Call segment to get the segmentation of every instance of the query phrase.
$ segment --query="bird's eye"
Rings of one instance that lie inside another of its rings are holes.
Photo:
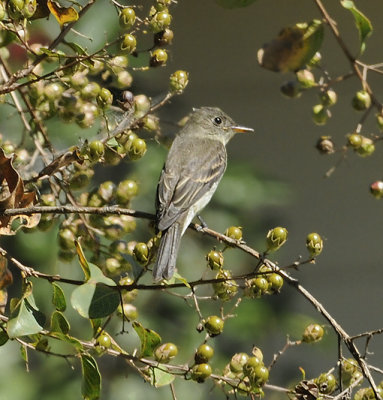
[[[219,117],[215,117],[214,119],[214,123],[217,125],[221,124],[222,123],[222,119]]]

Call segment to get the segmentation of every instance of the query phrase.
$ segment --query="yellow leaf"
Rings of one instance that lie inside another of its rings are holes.
[[[56,2],[52,0],[48,0],[47,3],[49,9],[51,13],[52,13],[59,23],[61,27],[62,26],[67,23],[73,22],[78,20],[79,16],[78,13],[75,8],[71,7],[66,8],[61,6]]]
[[[319,20],[314,20],[308,23],[298,23],[291,27],[287,27],[282,29],[277,38],[266,44],[258,51],[258,61],[261,66],[272,71],[280,72],[295,71],[305,66],[312,58],[319,49],[323,40],[324,32],[323,23]]]

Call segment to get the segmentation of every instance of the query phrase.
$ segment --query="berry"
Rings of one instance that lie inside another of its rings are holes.
[[[96,345],[101,346],[105,348],[110,348],[111,344],[111,339],[109,335],[105,333],[104,333],[100,335],[99,335],[96,340]]]
[[[143,157],[145,154],[147,150],[146,143],[144,140],[139,138],[136,138],[132,140],[132,141],[129,148],[128,155],[131,160],[137,160]]]
[[[136,95],[134,98],[135,114],[137,118],[140,118],[149,112],[151,105],[149,98],[145,95],[141,94],[142,95]]]
[[[156,33],[154,36],[154,42],[156,46],[165,46],[171,44],[174,36],[173,30],[166,28],[166,29]]]
[[[246,297],[253,298],[258,298],[260,297],[268,291],[269,287],[269,283],[266,278],[265,278],[261,276],[260,277],[254,278],[246,281],[246,285],[244,293]]]
[[[167,10],[163,10],[163,11],[158,12],[154,15],[150,21],[149,25],[151,29],[154,33],[157,33],[164,30],[170,26],[172,18],[168,11]]]
[[[266,279],[267,279],[268,283],[269,283],[268,292],[275,293],[279,293],[283,285],[284,282],[283,277],[276,273],[271,273],[273,274],[269,274]]]
[[[189,75],[188,72],[181,70],[176,70],[170,77],[170,81],[169,83],[170,91],[175,93],[178,94],[182,93],[188,84],[189,80],[188,79]]]
[[[352,100],[352,105],[354,109],[358,111],[362,111],[365,110],[371,106],[371,98],[368,92],[364,90],[361,90],[357,92],[356,93]]]
[[[104,151],[105,151],[104,145],[101,141],[97,140],[96,140],[89,143],[89,147],[88,156],[91,161],[96,162],[94,161],[99,161],[102,156],[104,155]]]
[[[212,250],[207,254],[206,259],[208,262],[208,266],[213,270],[217,270],[222,268],[224,264],[224,258],[222,252],[216,251],[217,250]]]
[[[312,343],[320,341],[323,337],[324,333],[324,331],[323,327],[318,324],[311,324],[306,327],[302,336],[302,341],[306,343]]]
[[[328,107],[334,105],[337,101],[337,95],[335,91],[331,89],[329,89],[320,93],[320,100],[322,105],[326,107]]]
[[[111,92],[107,89],[102,87],[96,99],[97,100],[97,104],[103,109],[107,108],[109,106],[113,103],[113,96]]]
[[[329,113],[327,109],[321,104],[316,104],[312,109],[312,116],[313,120],[316,125],[325,125],[329,117]]]
[[[280,88],[281,93],[287,97],[290,98],[297,98],[301,96],[302,92],[301,87],[297,81],[288,81],[283,84]]]
[[[314,380],[314,381],[317,385],[319,389],[320,393],[326,394],[330,394],[335,390],[336,386],[336,380],[333,374],[328,374],[324,373]]]
[[[204,324],[206,330],[210,336],[216,336],[223,332],[224,325],[224,321],[219,317],[214,315],[213,316],[209,316],[206,320]]]
[[[361,146],[363,137],[359,134],[355,132],[355,133],[348,135],[348,144],[355,149],[359,148]]]
[[[300,70],[296,72],[297,81],[298,81],[301,87],[301,88],[306,89],[310,88],[316,85],[315,80],[314,74],[310,71],[306,69],[304,70]]]
[[[234,280],[226,280],[226,281],[214,283],[212,285],[215,293],[220,299],[224,301],[228,301],[232,299],[237,293],[238,289],[238,286]],[[221,270],[216,274],[216,279],[223,279],[221,278],[227,279],[231,277],[231,275],[230,271],[226,270]]]
[[[322,154],[331,154],[335,152],[334,143],[331,138],[330,136],[321,136],[317,142],[316,147]]]
[[[141,264],[145,264],[148,260],[149,251],[146,243],[140,242],[136,244],[133,251],[133,255],[136,260]]]
[[[378,199],[382,198],[383,196],[383,181],[374,181],[370,186],[370,191],[373,196]]]
[[[236,353],[231,359],[229,366],[230,370],[234,373],[239,373],[243,371],[243,368],[249,359],[249,356],[245,353]]]
[[[161,66],[166,64],[168,57],[168,56],[167,52],[163,49],[160,48],[155,50],[151,53],[150,62],[150,66],[153,67]]]
[[[277,227],[270,230],[269,231],[266,238],[267,246],[267,250],[270,251],[275,251],[279,249],[286,242],[288,233],[287,229],[283,227]]]
[[[68,250],[72,250],[76,247],[75,246],[74,242],[76,238],[73,232],[68,228],[63,228],[65,229],[60,229],[58,233],[58,242],[61,250],[67,251]]]
[[[372,155],[375,150],[375,146],[374,142],[370,139],[366,137],[362,137],[362,141],[360,146],[356,149],[357,154],[361,156],[362,157],[366,157]]]
[[[214,349],[210,346],[207,344],[201,344],[197,349],[194,357],[197,364],[201,364],[206,363],[213,357],[214,353]]]
[[[124,34],[121,44],[121,50],[127,51],[129,54],[133,53],[136,49],[137,42],[135,36],[134,36],[131,34],[126,34],[125,36]]]
[[[121,181],[118,185],[116,191],[116,199],[118,203],[124,205],[126,204],[136,196],[137,196],[138,191],[138,187],[137,183],[133,180],[127,179],[128,180]]]
[[[119,23],[122,29],[130,30],[133,26],[135,22],[136,18],[136,16],[135,12],[133,8],[128,7],[121,10],[121,12],[119,16]]]
[[[192,369],[191,374],[191,378],[199,383],[201,383],[205,381],[212,373],[212,369],[210,365],[206,363],[201,363],[203,364],[196,364]]]
[[[225,232],[225,235],[235,240],[236,240],[240,241],[242,238],[242,228],[240,227],[232,226],[228,228],[227,228]]]
[[[176,345],[172,343],[164,343],[157,347],[154,353],[156,360],[163,363],[167,363],[169,360],[174,358],[178,353],[178,349]]]
[[[319,234],[315,233],[311,233],[307,235],[306,241],[306,245],[307,249],[309,252],[311,257],[314,257],[318,255],[322,252],[323,248],[323,241]]]

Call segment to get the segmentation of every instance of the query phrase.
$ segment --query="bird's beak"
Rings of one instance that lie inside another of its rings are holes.
[[[252,128],[250,128],[242,126],[232,126],[231,129],[235,131],[233,132],[240,133],[249,133],[254,132],[254,129]]]

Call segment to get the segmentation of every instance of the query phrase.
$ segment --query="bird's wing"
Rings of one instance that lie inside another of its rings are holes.
[[[205,195],[213,186],[219,182],[226,168],[226,151],[224,145],[220,142],[214,140],[204,148],[204,152],[196,157],[189,157],[185,154],[180,165],[172,170],[169,167],[172,163],[167,162],[162,171],[157,190],[157,221],[158,229],[162,230],[166,229],[186,211]],[[192,151],[187,154],[193,154]]]

